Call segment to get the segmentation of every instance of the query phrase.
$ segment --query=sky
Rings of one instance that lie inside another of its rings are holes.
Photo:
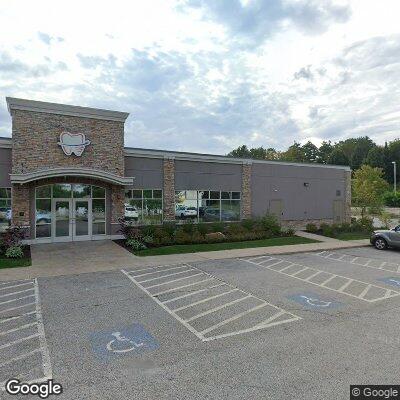
[[[11,137],[11,120],[6,107],[6,96],[108,109],[129,112],[125,127],[125,146],[219,154],[225,154],[242,144],[252,147],[264,146],[284,150],[295,141],[304,143],[310,140],[318,146],[323,140],[339,141],[347,138],[367,135],[380,144],[400,137],[400,22],[400,2],[395,0],[190,0],[106,1],[0,0],[0,136]]]

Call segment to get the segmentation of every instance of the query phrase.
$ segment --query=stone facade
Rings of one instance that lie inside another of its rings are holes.
[[[319,228],[321,224],[325,223],[330,225],[334,223],[333,219],[308,219],[306,220],[285,220],[281,221],[281,224],[282,228],[287,229],[289,228],[297,230],[305,230],[307,224],[314,224]]]
[[[352,177],[351,175],[351,171],[346,171],[344,172],[345,176],[345,182],[344,203],[344,222],[349,223],[351,222],[351,181]]]
[[[241,217],[242,219],[251,218],[252,214],[251,205],[251,186],[252,164],[250,163],[244,163],[242,167],[242,190],[241,197],[242,201],[241,202],[242,212]]]
[[[22,174],[44,169],[67,167],[83,167],[110,172],[120,176],[124,176],[124,123],[119,121],[112,121],[64,115],[52,114],[22,110],[12,110],[12,174]],[[60,135],[64,131],[72,133],[84,133],[87,139],[91,142],[80,157],[74,155],[66,156],[58,144]]]
[[[14,184],[12,187],[12,205],[13,209],[12,216],[12,224],[21,226],[30,227],[30,185],[24,185]]]
[[[163,164],[163,171],[164,175],[163,184],[163,215],[164,221],[170,221],[175,220],[175,166],[174,159],[170,158],[165,158]]]
[[[124,188],[119,187],[121,186],[112,185],[111,188],[111,223],[114,224],[119,224],[118,220],[123,217],[124,217]]]

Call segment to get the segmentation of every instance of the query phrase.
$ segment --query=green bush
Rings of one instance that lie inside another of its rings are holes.
[[[154,244],[154,237],[151,235],[144,235],[142,239],[143,241],[146,245],[150,245]]]
[[[260,221],[263,230],[267,232],[271,232],[274,235],[280,235],[281,231],[281,227],[275,215],[269,214],[268,213],[262,217]]]
[[[22,246],[12,246],[8,248],[7,249],[5,252],[5,256],[8,258],[22,258],[23,256],[23,251],[21,247]]]
[[[230,223],[227,228],[227,232],[229,235],[230,236],[234,236],[239,234],[244,233],[244,229],[242,225],[238,223]]]
[[[280,233],[284,236],[294,236],[295,232],[295,229],[293,227],[289,227],[287,228],[283,231]]]
[[[186,233],[190,235],[194,234],[195,228],[193,220],[189,219],[182,224],[182,230]]]
[[[225,224],[222,222],[215,222],[211,224],[211,231],[214,232],[224,232],[225,230]]]
[[[174,222],[164,222],[163,227],[164,231],[172,238],[175,234],[176,230],[176,223]]]
[[[209,232],[210,228],[209,224],[205,223],[198,223],[197,226],[197,231],[203,236]]]
[[[193,241],[192,236],[186,232],[182,231],[184,230],[180,230],[176,232],[174,242],[177,244],[191,244]]]
[[[306,226],[306,231],[310,233],[314,233],[318,232],[318,228],[317,225],[312,223],[308,223]]]
[[[400,192],[395,192],[392,191],[384,193],[383,198],[384,204],[389,207],[400,207]]]
[[[322,228],[322,232],[323,236],[332,237],[334,237],[334,230],[331,225],[325,224]]]
[[[126,245],[130,247],[132,250],[136,251],[143,250],[147,248],[145,244],[137,239],[130,238],[126,240]]]
[[[157,229],[155,225],[146,225],[141,227],[141,231],[143,235],[143,237],[150,236],[152,236],[153,237]]]
[[[257,223],[255,219],[245,219],[241,221],[243,228],[250,232],[253,230],[256,224]]]

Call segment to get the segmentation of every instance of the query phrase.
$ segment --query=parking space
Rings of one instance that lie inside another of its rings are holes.
[[[208,341],[250,332],[286,323],[297,321],[299,317],[281,308],[212,276],[188,264],[174,266],[161,266],[132,270],[123,270],[130,280],[148,295],[191,332],[203,341]]]
[[[2,283],[0,285],[0,389],[4,389],[5,382],[11,377],[17,378],[29,382],[41,382],[52,378],[51,365],[44,333],[40,303],[38,285],[35,279]]]
[[[163,398],[180,399],[229,398],[236,399],[259,398],[339,399],[348,398],[349,384],[395,382],[400,368],[398,338],[400,287],[396,282],[400,273],[382,268],[396,263],[396,253],[390,253],[385,265],[382,252],[367,249],[340,250],[328,253],[301,253],[289,255],[252,257],[132,268],[116,271],[102,272],[0,284],[0,370],[2,381],[18,376],[25,381],[40,381],[52,377],[63,386],[64,392],[60,399],[93,398],[111,399],[120,398]]]

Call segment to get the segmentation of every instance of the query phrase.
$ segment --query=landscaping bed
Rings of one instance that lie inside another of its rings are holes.
[[[23,256],[20,258],[7,258],[4,254],[0,254],[0,269],[6,268],[21,267],[27,267],[31,265],[31,257],[30,246],[22,246]]]
[[[133,253],[140,256],[198,252],[257,247],[310,243],[315,241],[294,236],[294,229],[283,230],[274,216],[266,215],[264,217],[253,219],[248,219],[238,222],[194,223],[190,220],[182,224],[177,224],[173,222],[164,223],[163,225],[135,226],[124,220],[120,220],[121,227],[120,231],[126,239],[115,241]]]
[[[276,246],[291,245],[313,243],[318,241],[296,236],[288,236],[286,237],[278,237],[266,239],[234,242],[214,243],[193,244],[185,245],[176,245],[157,247],[135,251],[130,247],[126,245],[126,240],[117,240],[116,242],[137,256],[146,256],[161,255],[176,254],[193,253],[211,251],[225,250]]]
[[[372,220],[365,217],[359,220],[354,220],[350,223],[336,224],[321,224],[319,228],[314,224],[307,224],[306,228],[306,232],[312,233],[323,236],[331,237],[340,240],[348,241],[349,240],[354,240],[369,239],[372,232],[374,230]]]

